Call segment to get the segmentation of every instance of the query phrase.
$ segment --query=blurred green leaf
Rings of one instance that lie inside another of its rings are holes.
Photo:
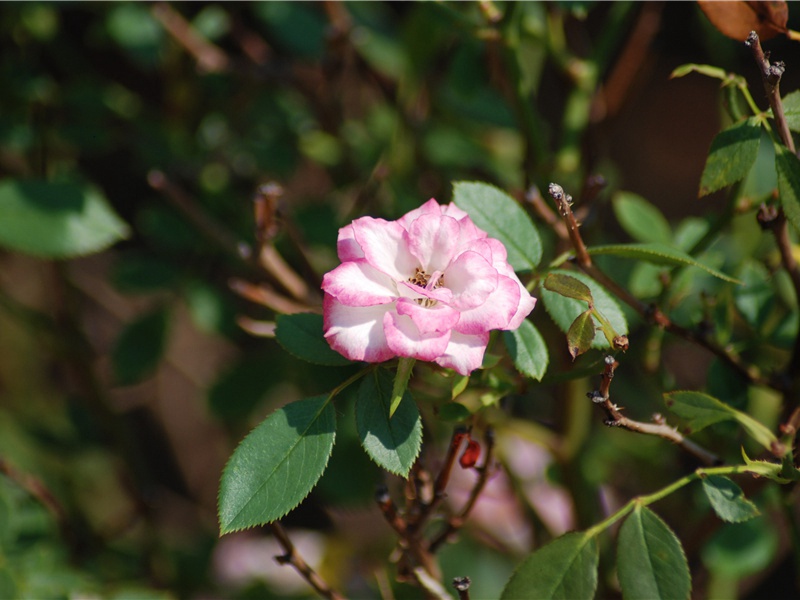
[[[114,212],[100,192],[88,186],[69,183],[53,183],[33,180],[25,181],[4,180],[0,184],[0,244],[10,249],[43,258],[68,259],[100,251],[130,235],[128,227]]]
[[[646,243],[658,243],[668,245],[672,245],[672,229],[663,214],[653,205],[638,195],[628,192],[619,192],[612,198],[613,208],[617,219],[625,231],[636,241]]]
[[[595,539],[582,532],[573,532],[562,536],[535,551],[518,566],[504,588],[501,596],[501,600],[518,600],[522,598],[551,599],[564,599],[593,598],[597,585],[598,551]]]
[[[761,127],[755,117],[735,124],[719,133],[712,142],[708,157],[701,178],[699,196],[704,196],[743,179],[755,162],[758,153],[761,136]]]
[[[691,591],[691,578],[686,558],[680,542],[673,532],[656,514],[646,507],[637,504],[633,511],[626,519],[620,529],[617,550],[617,570],[623,597],[628,598],[667,599],[689,599]]]
[[[687,254],[674,248],[660,244],[650,243],[648,244],[626,244],[599,246],[591,247],[587,249],[590,255],[612,255],[629,259],[644,261],[654,264],[677,267],[684,266],[692,266],[700,268],[720,279],[733,283],[740,283],[739,281],[717,270],[700,263]]]
[[[224,534],[272,522],[282,517],[302,502],[320,478],[330,457],[335,438],[336,413],[326,394],[290,403],[273,413],[252,431],[237,447],[223,471],[219,495],[219,513],[220,533]]]
[[[682,65],[674,69],[670,76],[672,78],[679,78],[694,72],[713,78],[719,79],[723,81],[728,81],[733,77],[723,69],[709,65],[697,64],[692,63]]]
[[[170,312],[166,307],[159,307],[138,317],[127,324],[118,337],[111,354],[113,368],[117,382],[124,385],[133,384],[150,375],[155,371],[163,356],[166,346]]]
[[[569,352],[573,359],[589,350],[595,337],[595,325],[592,316],[592,310],[586,310],[575,319],[567,332],[567,342]]]
[[[516,201],[498,188],[484,183],[463,181],[453,183],[453,202],[468,213],[476,225],[504,244],[508,254],[508,261],[515,271],[526,271],[535,269],[541,259],[542,249],[540,238],[529,216]]]
[[[711,475],[702,479],[702,485],[705,493],[718,517],[726,522],[740,522],[748,520],[761,514],[754,503],[747,499],[739,486],[727,477],[716,475]]]
[[[796,132],[800,132],[800,90],[796,90],[785,95],[782,99],[782,103],[784,111],[784,116],[789,129]],[[768,113],[772,116],[771,109]]]
[[[609,322],[618,335],[627,335],[628,331],[627,319],[617,303],[609,293],[596,282],[585,274],[575,271],[565,271],[558,270],[550,272],[565,274],[577,279],[590,288],[595,307]],[[544,303],[547,312],[562,331],[566,334],[577,317],[586,311],[586,303],[566,297],[542,287],[541,292],[541,299]],[[597,348],[606,348],[610,346],[604,336],[595,336],[592,347]],[[602,325],[593,317],[595,325],[598,329]]]
[[[516,368],[521,373],[538,381],[542,379],[547,369],[549,361],[549,356],[546,344],[540,333],[530,321],[524,320],[518,329],[511,331],[503,331],[503,339]]]
[[[359,387],[356,405],[356,422],[359,436],[366,452],[380,467],[406,478],[420,451],[422,438],[422,423],[417,407],[409,391],[405,390],[401,403],[390,418],[390,409],[393,385],[393,377],[384,370],[375,370],[366,376]]]
[[[715,533],[703,549],[701,554],[703,562],[708,568],[722,574],[737,578],[745,577],[764,570],[774,559],[779,547],[779,538],[770,520],[765,518],[759,518],[736,524],[727,524]]]
[[[779,145],[776,149],[776,164],[780,201],[787,218],[796,231],[800,232],[800,159],[786,147]]]
[[[156,21],[147,5],[132,3],[121,3],[114,6],[107,17],[107,31],[114,41],[127,51],[128,55],[137,63],[146,67],[151,67],[157,64],[160,58],[160,51],[165,32],[160,24]]]
[[[330,366],[341,366],[351,364],[349,360],[333,350],[323,336],[323,319],[322,315],[306,313],[287,315],[279,315],[276,320],[276,339],[285,350],[294,356],[311,363]]]

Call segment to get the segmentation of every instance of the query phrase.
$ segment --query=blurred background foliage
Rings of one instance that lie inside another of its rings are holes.
[[[452,179],[491,181],[521,198],[527,186],[556,180],[578,197],[590,174],[601,173],[612,191],[623,187],[652,201],[672,220],[684,219],[674,234],[689,246],[708,216],[726,209],[722,193],[697,201],[697,189],[709,144],[724,120],[718,82],[696,76],[669,81],[670,71],[685,62],[708,63],[743,74],[761,89],[746,49],[714,30],[693,3],[564,2],[474,3],[443,2],[83,3],[26,2],[0,4],[0,182],[43,181],[96,198],[111,233],[89,248],[71,247],[62,261],[47,227],[14,228],[9,204],[0,223],[0,438],[0,597],[307,597],[308,589],[292,570],[274,563],[279,548],[258,530],[218,539],[215,510],[219,474],[235,443],[267,413],[290,400],[327,391],[343,379],[348,367],[313,367],[294,359],[264,333],[278,312],[317,305],[320,275],[334,266],[337,228],[365,213],[392,219],[432,197],[449,202]],[[503,400],[515,418],[505,455],[527,457],[500,486],[475,528],[442,554],[445,573],[472,577],[474,598],[496,596],[521,555],[569,527],[590,525],[599,519],[598,489],[609,504],[669,481],[688,466],[665,442],[604,429],[590,405],[565,402],[588,391],[587,381],[554,378]],[[302,552],[333,583],[355,597],[373,597],[390,585],[397,597],[415,597],[417,591],[394,583],[385,566],[393,539],[370,500],[381,474],[366,458],[351,427],[352,398],[339,401],[340,431],[330,467],[309,500],[286,519]],[[711,527],[702,535],[709,513],[686,513],[684,496],[663,503],[661,512],[684,541],[700,590],[734,572],[739,579],[774,566],[778,583],[792,579],[785,538],[769,522]],[[657,411],[663,389],[705,387],[733,404],[748,402],[746,389],[725,367],[679,342],[667,345],[654,371],[621,370],[615,391],[632,410]],[[268,181],[281,186],[269,242],[305,285],[298,290],[252,259],[258,247],[252,199]],[[629,240],[614,218],[609,194],[601,194],[585,220],[584,235],[596,241]],[[730,265],[758,244],[752,217],[706,257],[713,267]],[[674,316],[689,320],[702,308],[699,289],[712,296],[722,284],[693,272]],[[563,339],[542,309],[531,316],[551,347],[551,375],[571,368]],[[768,323],[757,285],[738,301],[754,325],[780,337],[781,327]],[[789,64],[783,91],[798,88],[797,47],[779,38],[768,47]],[[539,454],[521,442],[563,435],[559,460]],[[654,274],[634,277],[635,294],[656,297],[660,289]],[[546,262],[563,251],[542,223]],[[448,422],[425,424],[430,443],[449,433]],[[753,180],[744,188],[755,200],[775,186]],[[534,523],[527,538],[513,539],[517,519]],[[597,354],[574,367],[597,374]],[[654,334],[632,334],[634,353]],[[720,425],[710,434],[710,446],[730,432]],[[758,282],[760,263],[739,274]],[[264,300],[249,284],[261,284],[273,294]],[[759,404],[775,420],[774,398]],[[524,500],[529,486],[537,487],[537,503]],[[791,291],[774,302],[793,305]]]

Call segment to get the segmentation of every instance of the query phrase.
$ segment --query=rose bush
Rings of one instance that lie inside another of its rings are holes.
[[[466,375],[481,365],[491,329],[512,330],[518,328],[537,302],[523,286],[508,262],[505,247],[474,224],[468,214],[454,204],[442,205],[431,199],[419,208],[411,211],[395,222],[363,216],[339,231],[337,251],[342,264],[323,277],[325,336],[332,348],[351,360],[381,362],[396,357],[407,357],[433,362]]]

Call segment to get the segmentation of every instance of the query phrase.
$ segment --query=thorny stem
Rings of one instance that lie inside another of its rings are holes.
[[[783,391],[782,383],[765,378],[755,366],[745,364],[739,356],[732,353],[726,348],[718,345],[699,332],[685,328],[675,323],[656,306],[644,303],[615,282],[593,264],[579,231],[579,226],[571,208],[572,199],[558,184],[550,184],[549,190],[567,227],[567,240],[571,242],[575,251],[575,260],[581,269],[637,312],[644,320],[682,338],[702,346],[720,358],[749,381]],[[534,200],[536,195],[529,192],[528,197]],[[559,228],[554,228],[555,233],[561,235]]]
[[[707,466],[718,465],[722,462],[718,457],[685,437],[675,428],[669,426],[661,415],[654,415],[654,423],[646,423],[633,420],[628,418],[621,413],[622,409],[610,400],[610,385],[617,367],[619,363],[609,354],[605,360],[605,366],[599,389],[586,394],[592,401],[603,408],[607,414],[606,425],[614,427],[621,427],[639,433],[653,435],[666,439],[678,445],[695,456]]]
[[[434,553],[440,548],[442,544],[449,540],[453,534],[463,526],[484,488],[488,480],[493,459],[494,443],[495,439],[494,434],[492,429],[487,429],[484,434],[485,456],[483,466],[475,469],[478,473],[478,478],[465,504],[460,512],[449,519],[444,530],[433,539],[429,546],[429,552]]]
[[[469,589],[471,585],[471,581],[469,577],[463,576],[465,577],[457,577],[453,579],[452,585],[456,590],[458,594],[460,600],[469,600],[470,598]]]
[[[305,561],[296,549],[285,531],[279,522],[273,522],[268,525],[272,533],[286,553],[275,558],[280,565],[289,564],[309,583],[318,594],[330,600],[344,600],[344,597],[330,587]]]

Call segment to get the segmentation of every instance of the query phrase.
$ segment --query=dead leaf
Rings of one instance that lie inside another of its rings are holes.
[[[698,0],[698,5],[712,24],[723,34],[742,43],[751,31],[755,31],[762,40],[773,38],[779,34],[787,34],[788,8],[786,1],[724,1]]]

